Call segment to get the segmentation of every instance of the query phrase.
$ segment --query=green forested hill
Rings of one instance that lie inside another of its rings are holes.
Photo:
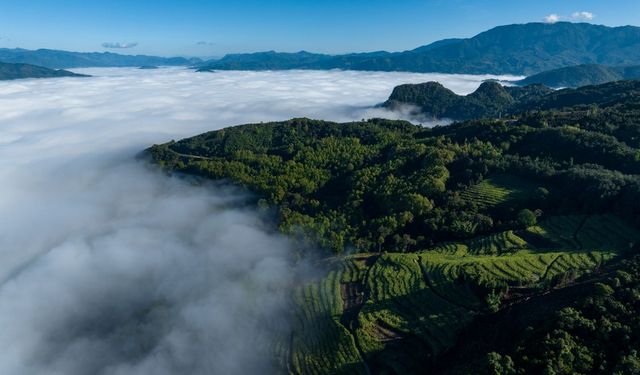
[[[639,370],[640,330],[637,323],[638,302],[637,254],[640,233],[640,102],[630,82],[555,92],[508,120],[476,120],[428,129],[402,121],[374,120],[341,124],[307,119],[237,126],[151,147],[146,153],[167,171],[225,180],[255,192],[255,204],[274,213],[274,223],[308,251],[326,255],[324,276],[305,281],[295,290],[292,332],[274,344],[274,357],[289,374],[386,374],[453,373],[510,374],[541,373],[566,374],[633,373]],[[482,339],[494,329],[501,330],[495,339]],[[493,90],[481,90],[482,95],[494,95]]]
[[[488,81],[482,83],[476,91],[468,95],[458,95],[436,82],[430,82],[418,84],[405,84],[395,87],[389,98],[382,106],[394,110],[406,105],[416,106],[424,114],[436,118],[444,118],[456,120],[465,120],[491,117],[496,118],[508,115],[522,107],[530,106],[530,102],[541,99],[554,91],[544,85],[531,85],[523,87],[513,87],[503,86],[495,81]]]
[[[424,129],[407,123],[381,120],[358,123],[338,124],[302,119],[281,123],[258,124],[226,129],[177,142],[153,147],[151,152],[156,161],[170,169],[233,181],[258,192],[261,205],[278,207],[280,228],[283,232],[298,235],[309,243],[318,243],[337,252],[350,248],[366,251],[388,250],[401,251],[427,247],[443,240],[463,239],[498,229],[518,228],[518,211],[525,209],[534,210],[546,206],[580,212],[621,209],[620,213],[636,205],[629,200],[637,193],[640,168],[638,149],[627,143],[638,142],[637,127],[621,134],[613,126],[605,132],[594,131],[592,124],[583,129],[572,124],[551,127],[539,118],[528,118],[521,123],[472,122],[431,129]],[[473,186],[496,173],[514,175],[529,182],[522,198],[491,210],[464,196],[465,187]]]

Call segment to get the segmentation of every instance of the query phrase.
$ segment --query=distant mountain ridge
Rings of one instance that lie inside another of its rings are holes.
[[[38,66],[27,64],[0,63],[0,80],[7,80],[31,78],[43,78],[66,77],[86,77],[86,75],[77,74],[66,70],[56,70]]]
[[[613,27],[583,23],[558,22],[554,24],[534,23],[499,26],[467,39],[446,39],[408,51],[392,53],[382,51],[378,52],[338,55],[315,54],[304,51],[293,53],[266,52],[228,55],[218,60],[208,61],[200,66],[200,71],[222,70],[348,69],[355,70],[390,71],[433,72],[447,73],[531,75],[548,70],[581,64],[626,65],[640,65],[640,27],[631,26]]]
[[[169,58],[153,56],[139,55],[124,55],[108,52],[75,52],[46,49],[31,50],[21,49],[12,49],[2,48],[0,51],[0,62],[11,63],[19,63],[36,65],[53,69],[61,69],[85,67],[136,67],[146,65],[183,66],[191,66],[202,62],[200,59],[194,58],[189,59],[181,57],[175,57]]]
[[[229,54],[218,60],[211,61],[204,64],[199,68],[199,71],[221,70],[279,70],[302,69],[333,69],[340,68],[357,70],[357,65],[375,58],[385,58],[394,54],[383,51],[364,53],[355,53],[335,56],[331,55],[312,53],[306,51],[302,51],[294,53],[285,53],[273,51],[267,51],[265,52],[259,52],[243,54]]]
[[[608,66],[593,64],[580,65],[561,68],[543,72],[528,77],[518,82],[519,85],[539,84],[543,84],[547,86],[559,88],[564,87],[579,87],[589,85],[595,85],[614,81],[623,80],[640,79],[640,65],[636,66]]]

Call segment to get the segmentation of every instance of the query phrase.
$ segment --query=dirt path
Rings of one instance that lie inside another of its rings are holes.
[[[171,149],[169,149],[170,152],[178,156],[183,157],[195,159],[204,160],[213,160],[212,158],[208,157],[201,156],[197,155],[187,154],[183,154]]]
[[[403,336],[398,332],[383,321],[381,320],[377,320],[374,325],[375,329],[375,334],[378,339],[382,342],[390,342],[397,341],[403,339]]]
[[[354,329],[354,325],[357,321],[357,317],[361,309],[364,302],[364,287],[361,283],[354,282],[344,283],[340,284],[341,295],[343,302],[343,313],[340,319],[340,322],[349,329]]]
[[[545,271],[541,277],[540,280],[543,281],[547,278],[549,272],[552,267],[563,255],[564,254],[560,254],[553,259],[546,268]]]

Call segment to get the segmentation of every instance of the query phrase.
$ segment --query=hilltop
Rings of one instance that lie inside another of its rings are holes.
[[[494,81],[488,81],[482,83],[476,91],[468,95],[458,95],[436,82],[430,82],[418,84],[406,84],[395,87],[389,98],[382,106],[394,110],[406,104],[417,106],[423,114],[436,118],[444,118],[456,120],[464,120],[480,118],[497,118],[508,115],[537,98],[550,94],[554,90],[542,85],[532,85],[524,87],[508,87]]]

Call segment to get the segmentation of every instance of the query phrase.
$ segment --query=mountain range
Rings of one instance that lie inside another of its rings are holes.
[[[383,51],[340,55],[317,54],[304,51],[296,53],[281,53],[273,51],[247,54],[230,54],[221,59],[208,61],[200,66],[200,71],[223,70],[273,70],[296,69],[340,69],[384,71],[436,72],[445,73],[529,75],[563,67],[585,64],[599,64],[615,66],[640,65],[640,28],[634,26],[612,27],[582,23],[559,22],[554,24],[539,23],[517,24],[496,27],[468,39],[446,39],[408,51],[392,53]]]
[[[594,65],[613,67],[640,65],[640,27],[631,26],[613,27],[583,23],[558,22],[554,24],[539,23],[517,24],[496,27],[470,38],[460,39],[446,39],[403,52],[390,52],[382,51],[333,55],[306,52],[286,53],[272,51],[240,54],[229,54],[220,59],[206,61],[196,58],[125,55],[107,52],[75,52],[45,49],[32,50],[0,48],[0,62],[38,65],[53,69],[88,67],[169,66],[195,66],[200,71],[225,70],[248,70],[331,69],[382,71],[435,72],[443,73],[532,75],[551,70],[573,66],[599,78],[594,80],[558,80],[561,86],[577,86],[584,82],[601,83],[611,72],[598,72]],[[543,77],[535,77],[538,82],[556,86],[555,81],[540,81]],[[616,71],[612,74],[619,78],[620,72]]]
[[[149,65],[164,66],[189,66],[203,62],[199,59],[195,58],[174,57],[170,58],[153,56],[139,55],[125,55],[107,52],[75,52],[47,49],[29,50],[17,48],[13,49],[4,48],[0,50],[0,61],[7,63],[19,63],[36,65],[52,69],[62,69],[84,67],[124,67]]]
[[[28,78],[42,78],[65,77],[86,77],[86,75],[77,74],[66,70],[58,70],[27,64],[0,63],[0,80],[8,80]]]

